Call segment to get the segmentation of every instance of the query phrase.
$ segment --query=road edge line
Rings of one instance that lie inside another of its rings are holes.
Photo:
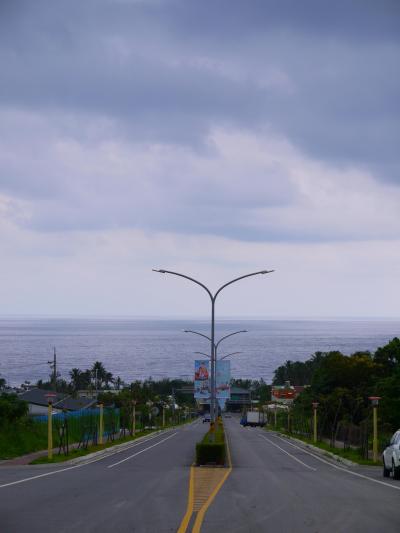
[[[333,468],[354,476],[371,481],[372,482],[386,486],[395,490],[400,490],[400,487],[385,482],[354,471],[348,469],[342,466],[337,465],[318,456],[318,455],[304,449],[289,442],[288,439],[284,439],[281,437],[276,437],[296,448],[313,457],[321,462],[325,463]]]

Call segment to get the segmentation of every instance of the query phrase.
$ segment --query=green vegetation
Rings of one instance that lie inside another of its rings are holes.
[[[32,461],[30,464],[43,464],[64,462],[67,461],[109,448],[118,444],[122,444],[126,442],[129,442],[141,437],[154,433],[155,430],[146,430],[138,432],[133,436],[123,437],[113,442],[109,442],[101,445],[95,445],[85,449],[80,448],[80,449],[75,448],[70,450],[68,455],[61,454],[54,455],[50,461],[47,456],[47,454]]]
[[[71,381],[57,379],[57,390],[75,396],[76,391],[80,389],[99,390],[98,402],[104,404],[104,426],[106,433],[116,433],[120,428],[125,428],[124,433],[132,432],[133,418],[133,401],[135,401],[136,430],[143,431],[148,427],[161,427],[164,420],[166,425],[177,425],[187,420],[189,409],[193,410],[195,404],[192,392],[193,383],[187,380],[173,379],[135,381],[128,386],[105,369],[102,363],[97,361],[92,368],[84,371],[75,368],[70,371]],[[28,404],[15,394],[0,394],[0,459],[8,459],[47,448],[47,423],[39,418],[28,416]],[[77,417],[67,415],[68,421],[68,444],[79,442],[85,432],[94,432],[94,428],[98,426],[98,414],[95,410],[89,409]],[[59,433],[62,422],[54,417],[53,432],[54,447],[59,447]],[[52,380],[44,382],[40,380],[37,384],[39,388],[50,389],[53,385]],[[106,392],[110,384],[114,384],[114,391]],[[112,414],[118,412],[118,420]]]
[[[43,433],[28,417],[28,404],[24,401],[20,400],[17,395],[2,393],[0,397],[0,458],[4,459],[13,457],[43,448],[43,442],[47,442],[47,438],[43,441]]]
[[[97,444],[88,446],[88,448],[70,448],[69,453],[67,454],[55,454],[51,460],[49,460],[46,454],[32,461],[30,464],[42,464],[64,462],[99,451],[121,444],[132,441],[136,439],[153,433],[160,428],[156,428],[154,429],[149,429],[137,431],[134,435],[130,434],[126,435],[122,435],[118,438],[115,438],[113,441],[107,442],[101,445]],[[181,425],[191,422],[190,418],[179,422],[179,424],[174,424],[174,428],[177,425]],[[172,426],[170,425],[165,427],[165,429]]]
[[[224,465],[226,458],[226,449],[224,429],[222,424],[220,421],[216,426],[214,433],[210,429],[203,438],[202,441],[196,444],[196,464],[201,465],[213,464],[220,465]]]
[[[342,452],[362,460],[368,460],[372,437],[372,412],[370,396],[381,396],[378,411],[378,430],[380,451],[384,448],[392,433],[400,427],[400,339],[394,338],[385,346],[377,349],[374,354],[367,352],[356,352],[348,357],[337,351],[324,353],[318,352],[306,362],[288,361],[275,371],[273,383],[277,385],[289,380],[291,384],[309,385],[294,402],[289,415],[284,413],[278,413],[278,427],[282,427],[301,438],[310,438],[312,425],[312,402],[318,402],[318,440],[327,443],[335,453]]]

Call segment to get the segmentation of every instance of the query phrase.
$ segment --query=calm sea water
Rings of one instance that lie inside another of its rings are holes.
[[[18,385],[27,379],[32,382],[49,376],[48,361],[52,358],[53,346],[57,349],[58,369],[65,378],[73,367],[84,369],[90,367],[96,359],[102,361],[108,370],[129,382],[135,379],[171,377],[190,377],[193,371],[194,351],[209,352],[208,341],[198,336],[183,333],[182,329],[192,329],[209,335],[209,322],[205,320],[165,320],[118,318],[91,319],[41,318],[0,318],[0,375],[13,385]],[[235,351],[243,352],[231,358],[232,372],[233,377],[252,378],[263,378],[270,383],[275,368],[289,359],[303,361],[317,351],[339,350],[346,354],[359,350],[374,350],[396,336],[400,336],[400,320],[375,320],[225,320],[217,323],[217,339],[236,330],[247,329],[248,333],[236,335],[220,344],[220,356]]]

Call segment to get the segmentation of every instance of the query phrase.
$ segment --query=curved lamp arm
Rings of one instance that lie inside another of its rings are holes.
[[[244,352],[235,352],[227,354],[222,357],[219,358],[219,362],[220,361],[230,356],[243,353]]]
[[[211,341],[210,337],[207,336],[207,335],[191,330],[183,330],[183,332],[188,333],[190,333],[198,335],[205,338],[210,341]]]
[[[212,300],[213,300],[213,296],[211,292],[204,284],[193,278],[184,274],[179,273],[162,269],[151,269],[155,272],[161,273],[164,274],[170,274],[178,276],[186,279],[193,282],[201,287],[207,292],[211,299]]]
[[[240,330],[235,332],[234,332],[227,335],[223,337],[216,343],[215,348],[217,349],[220,343],[227,338],[240,333],[244,333],[248,331],[246,330]]]
[[[263,270],[256,272],[252,273],[241,276],[230,281],[221,286],[217,291],[214,296],[214,300],[215,299],[221,291],[228,286],[240,280],[257,275],[262,275],[274,272],[274,270]]]
[[[211,358],[211,356],[210,355],[199,351],[195,351],[194,353],[196,354],[203,355],[209,358],[210,360]]]

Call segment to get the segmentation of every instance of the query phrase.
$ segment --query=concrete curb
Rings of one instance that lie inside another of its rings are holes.
[[[286,435],[286,434],[278,432],[273,432],[278,435],[287,439],[287,440],[291,440],[296,442],[311,450],[318,455],[328,457],[345,466],[350,467],[360,466],[359,464],[330,452],[317,447],[303,441],[294,437]]]

